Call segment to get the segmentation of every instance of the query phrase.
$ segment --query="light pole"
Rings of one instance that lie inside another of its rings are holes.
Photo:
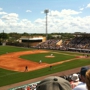
[[[48,36],[47,33],[47,15],[49,12],[49,10],[47,8],[46,10],[44,10],[45,15],[46,13],[46,41]]]

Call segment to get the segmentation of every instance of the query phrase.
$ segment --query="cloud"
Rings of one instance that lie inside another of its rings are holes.
[[[61,11],[55,10],[50,10],[48,14],[47,21],[47,25],[48,33],[59,32],[57,33],[64,32],[72,33],[75,32],[90,32],[90,16],[79,17],[81,16],[78,14],[83,14],[80,10],[80,12],[74,10],[68,9],[62,9]],[[46,27],[46,20],[45,16],[44,18],[38,18],[34,21],[33,22],[27,19],[20,19],[18,14],[16,13],[5,13],[7,14],[2,14],[4,15],[0,16],[0,32],[2,32],[2,30],[5,30],[5,32],[12,32],[25,33],[23,32],[32,33],[45,33]]]
[[[3,9],[4,8],[0,8],[0,15],[7,14],[6,12],[2,11]]]
[[[0,8],[0,11],[4,9]]]
[[[89,25],[90,21],[89,22],[90,18],[89,16],[87,16],[82,18],[79,16],[80,15],[78,14],[82,12],[79,12],[72,10],[62,10],[61,12],[57,11],[53,12],[55,11],[51,11],[51,15],[47,17],[49,18],[48,21],[48,30],[49,34],[51,32],[68,32],[73,33],[71,32],[76,32],[80,31],[81,32],[86,32],[84,31],[90,32],[89,29],[90,29]],[[74,16],[75,15],[77,16]]]
[[[86,8],[90,8],[90,2],[86,7]]]
[[[83,8],[78,9],[81,10],[81,11],[85,9]]]
[[[76,15],[81,13],[82,12],[78,12],[70,9],[67,10],[65,9],[61,11],[61,14],[66,15]]]
[[[39,18],[35,20],[34,23],[40,24],[44,23],[45,20]]]
[[[11,14],[3,15],[1,18],[4,20],[18,20],[18,14],[14,13],[9,13]]]
[[[0,12],[0,15],[8,14],[6,12]]]
[[[30,10],[26,10],[26,12],[33,12]]]
[[[44,12],[45,11],[41,11],[42,15]]]
[[[75,15],[77,15],[83,12],[79,12],[69,9],[65,9],[61,10],[61,12],[56,10],[54,12],[53,10],[49,12],[51,13],[48,15],[52,16],[61,17],[65,17]]]

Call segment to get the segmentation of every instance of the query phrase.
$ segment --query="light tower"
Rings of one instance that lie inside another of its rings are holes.
[[[46,10],[44,10],[45,15],[46,13],[46,41],[48,36],[47,31],[47,15],[49,12],[49,10],[47,8]]]

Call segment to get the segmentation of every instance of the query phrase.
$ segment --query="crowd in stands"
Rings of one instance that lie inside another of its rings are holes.
[[[84,52],[88,52],[89,51],[90,52],[89,48],[90,50],[90,37],[77,37],[73,38],[70,42],[69,40],[69,43],[64,43],[65,41],[62,42],[62,44],[58,45],[56,44],[61,40],[55,39],[51,39],[44,42],[40,43],[36,46],[36,48],[41,49],[46,49],[59,50],[66,50],[70,51],[69,50],[73,51],[77,51],[81,52],[79,51]]]
[[[72,39],[68,45],[69,47],[74,48],[89,49],[90,49],[90,37],[75,37],[73,40]]]
[[[82,68],[81,66],[80,72],[74,73],[69,75],[63,76],[50,76],[42,80],[31,84],[25,85],[21,87],[15,88],[17,89],[13,88],[15,89],[9,89],[12,90],[90,90],[90,67],[84,66]]]
[[[61,41],[56,39],[51,39],[49,40],[48,40],[37,45],[36,48],[45,49],[56,49],[57,47],[56,43],[57,45],[57,42]]]

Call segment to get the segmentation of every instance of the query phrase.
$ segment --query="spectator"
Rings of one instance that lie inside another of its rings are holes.
[[[86,83],[88,90],[90,90],[90,71],[89,69],[86,73]]]
[[[72,75],[67,76],[69,77],[66,76],[66,81],[67,79],[70,83],[71,84],[73,82],[72,77]]]
[[[66,80],[60,77],[56,76],[52,76],[50,77],[49,77],[43,80],[38,84],[37,85],[36,90],[72,90],[70,83]]]
[[[30,87],[28,85],[26,90],[30,90]]]
[[[77,75],[76,73],[72,75],[72,80],[71,84],[72,90],[74,88],[80,83],[78,73]]]
[[[82,67],[80,71],[80,73],[81,83],[76,86],[73,90],[87,90],[85,79],[85,75],[87,71],[88,69],[89,71],[89,67]]]

